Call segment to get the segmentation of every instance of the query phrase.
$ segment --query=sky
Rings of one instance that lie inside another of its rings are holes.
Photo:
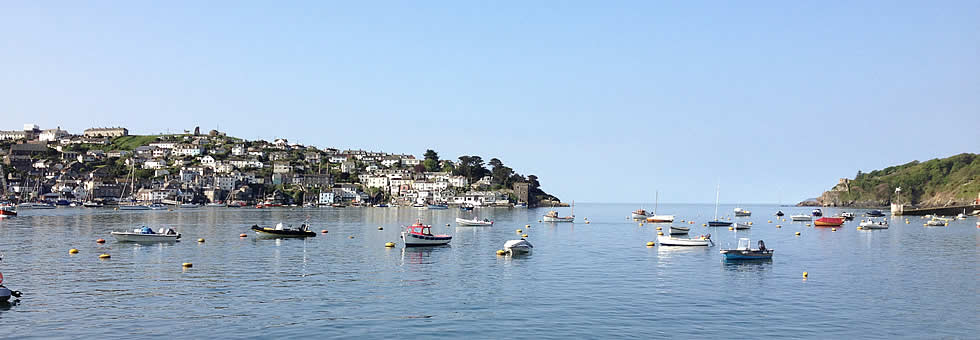
[[[2,1],[0,13],[0,130],[17,130],[26,122],[77,133],[92,126],[126,126],[134,135],[215,129],[248,139],[284,138],[308,145],[416,154],[434,148],[444,160],[467,154],[499,159],[524,175],[537,174],[544,190],[570,202],[651,202],[658,190],[661,202],[712,203],[719,184],[723,203],[795,203],[828,190],[842,177],[907,162],[980,151],[980,1],[749,1],[536,1],[291,1],[287,2],[213,1]]]

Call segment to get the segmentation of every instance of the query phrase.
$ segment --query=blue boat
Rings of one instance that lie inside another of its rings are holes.
[[[818,208],[819,209],[813,209],[811,213],[813,217],[818,217],[822,216],[822,210]]]
[[[460,210],[465,211],[470,211],[474,210],[474,207],[471,205],[461,205],[459,208]]]
[[[732,222],[720,221],[721,220],[717,220],[713,221],[709,221],[707,226],[714,227],[727,227],[732,225]]]
[[[440,210],[444,210],[448,209],[448,205],[444,204],[430,204],[429,206],[428,204],[428,209]]]
[[[723,249],[719,252],[724,256],[725,260],[771,260],[774,250],[766,248],[765,244],[761,239],[758,243],[759,248],[755,249],[751,249],[749,246],[750,242],[750,238],[740,238],[738,241],[738,246],[734,249]]]

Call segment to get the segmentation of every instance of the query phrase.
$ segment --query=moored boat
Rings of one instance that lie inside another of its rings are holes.
[[[18,209],[56,209],[55,205],[49,203],[39,202],[29,202],[27,203],[22,203],[18,205],[17,206]]]
[[[143,227],[134,229],[132,232],[118,232],[114,231],[110,233],[118,242],[176,242],[180,240],[181,234],[177,232],[172,228],[161,228],[156,232],[151,228],[144,226]]]
[[[798,215],[792,215],[791,218],[792,221],[812,221],[812,217],[809,215],[800,214]]]
[[[13,217],[17,216],[17,212],[14,206],[10,204],[0,204],[0,218],[6,218]]]
[[[669,228],[669,232],[671,235],[680,234],[688,234],[690,230],[690,228],[686,227],[682,227],[670,226]]]
[[[706,224],[710,227],[727,227],[732,225],[732,222],[722,221],[718,218],[718,210],[720,194],[720,184],[719,184],[716,191],[716,199],[714,219]]]
[[[462,211],[470,211],[474,210],[474,206],[472,205],[466,204],[462,204],[464,205],[460,205],[459,208]]]
[[[811,215],[815,217],[821,217],[822,215],[823,214],[821,209],[817,208],[818,209],[814,209],[811,211]]]
[[[674,215],[652,215],[648,217],[647,216],[646,221],[652,223],[672,223],[675,219]]]
[[[148,207],[151,210],[165,210],[169,208],[165,205],[161,203],[155,203],[148,205]]]
[[[853,213],[847,212],[841,212],[840,216],[844,218],[846,220],[853,220],[855,216]]]
[[[278,238],[292,238],[315,237],[316,233],[310,230],[308,224],[303,224],[298,228],[293,228],[285,226],[280,221],[274,228],[266,227],[261,227],[257,225],[253,225],[250,229],[254,231],[259,237]]]
[[[492,226],[494,222],[492,220],[486,219],[481,220],[477,219],[470,219],[456,218],[456,223],[460,226]]]
[[[637,209],[631,213],[631,218],[634,219],[645,219],[647,218],[647,214],[646,210],[642,209]]]
[[[879,210],[871,210],[873,211],[866,212],[865,215],[871,217],[882,217],[886,215],[881,211]]]
[[[751,211],[742,209],[743,208],[734,208],[733,212],[736,217],[746,217],[751,216]]]
[[[931,219],[924,224],[927,226],[947,226],[948,223],[949,222],[938,219]]]
[[[843,217],[823,217],[814,221],[814,226],[823,227],[835,227],[839,226],[843,224],[845,220]]]
[[[776,211],[778,212],[774,215],[780,217],[784,216],[784,213],[780,210],[781,211]]]
[[[746,230],[751,228],[751,224],[739,222],[734,224],[734,229],[737,230]]]
[[[102,203],[90,201],[85,201],[87,202],[83,202],[82,205],[83,207],[92,208],[102,207],[103,205]]]
[[[219,207],[227,207],[227,203],[211,202],[211,203],[207,203],[205,206],[210,208]]]
[[[574,215],[568,216],[559,216],[557,211],[549,211],[543,216],[542,221],[545,222],[574,222]]]
[[[726,260],[764,260],[771,259],[773,254],[774,250],[767,248],[762,240],[758,241],[758,249],[751,249],[749,246],[750,242],[750,238],[739,238],[737,247],[733,249],[722,249],[720,252]]]
[[[664,236],[662,235],[658,236],[657,241],[661,246],[708,246],[713,243],[710,239],[710,234],[695,238],[678,238],[670,236]]]
[[[859,225],[862,229],[888,229],[889,225],[887,220],[881,221],[875,221],[870,219],[866,221],[861,221]]]
[[[192,203],[184,203],[179,205],[179,208],[183,209],[187,209],[200,208],[201,206],[200,204]]]
[[[128,204],[124,205],[119,205],[118,208],[120,210],[150,210],[150,207],[146,205],[136,204]]]
[[[406,227],[405,231],[401,232],[401,237],[406,247],[427,246],[434,246],[445,245],[451,242],[452,236],[443,234],[436,235],[431,233],[431,226],[429,225],[422,224],[420,218],[415,224]]]
[[[446,210],[449,208],[448,205],[444,204],[429,204],[427,207],[428,209],[433,210]]]
[[[518,240],[509,240],[505,242],[504,247],[505,251],[512,255],[529,254],[533,251],[533,246],[526,239],[522,238]]]

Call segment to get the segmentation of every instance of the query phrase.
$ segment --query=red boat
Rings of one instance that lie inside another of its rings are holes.
[[[814,226],[835,227],[840,226],[844,223],[845,219],[844,217],[823,217],[814,221]]]
[[[401,236],[404,241],[406,247],[421,246],[435,246],[448,244],[451,240],[453,236],[442,234],[431,234],[431,226],[422,224],[419,219],[417,223],[407,227],[401,234]]]

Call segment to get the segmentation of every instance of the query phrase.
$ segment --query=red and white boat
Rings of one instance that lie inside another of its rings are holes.
[[[845,219],[844,217],[823,217],[814,221],[814,226],[833,227],[841,226],[844,223]]]
[[[400,233],[406,247],[425,246],[433,246],[446,245],[451,241],[452,237],[451,235],[442,234],[436,235],[431,233],[431,226],[422,224],[420,218],[416,223],[410,226],[406,227],[405,231]]]
[[[5,218],[17,216],[17,212],[14,206],[9,204],[4,204],[0,205],[0,219]]]

